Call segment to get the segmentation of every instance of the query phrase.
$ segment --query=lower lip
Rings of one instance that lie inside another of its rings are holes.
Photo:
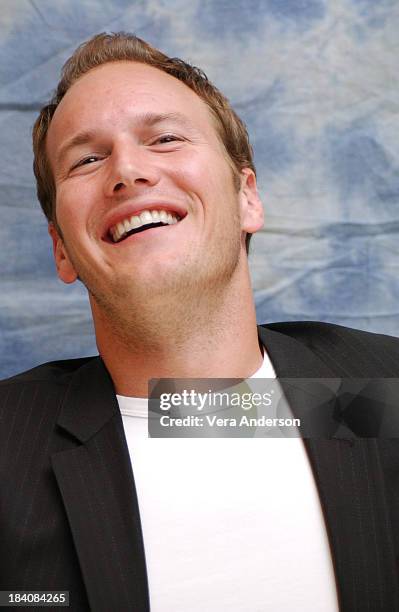
[[[110,243],[115,247],[121,247],[126,244],[129,244],[135,241],[146,239],[147,236],[151,239],[158,236],[158,234],[162,237],[162,232],[165,233],[171,231],[178,226],[181,222],[181,221],[176,224],[153,228],[148,229],[144,231],[133,234],[129,236],[120,242]]]

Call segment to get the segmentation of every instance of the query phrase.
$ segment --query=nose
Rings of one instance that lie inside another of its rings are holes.
[[[160,178],[160,173],[154,159],[144,145],[128,143],[114,148],[109,159],[109,171],[104,184],[104,192],[107,197],[114,197],[117,195],[126,195],[146,187],[150,187],[156,185]]]

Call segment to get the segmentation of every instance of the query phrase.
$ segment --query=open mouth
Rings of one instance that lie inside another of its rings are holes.
[[[153,228],[166,226],[169,225],[161,222],[157,222],[159,223],[151,223],[131,230],[124,234],[120,239],[116,241],[117,243],[121,242],[130,236],[147,230]]]
[[[149,229],[157,228],[165,226],[177,224],[182,218],[177,213],[164,210],[144,210],[139,215],[135,215],[120,222],[110,228],[107,233],[106,237],[107,241],[116,244],[122,242],[132,235],[143,232]]]

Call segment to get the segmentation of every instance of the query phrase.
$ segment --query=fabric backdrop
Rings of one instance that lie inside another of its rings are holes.
[[[251,265],[259,322],[302,319],[328,321],[367,330],[399,335],[398,284],[399,217],[398,56],[399,8],[398,0],[141,0],[0,0],[0,156],[0,376],[7,376],[47,360],[95,354],[96,350],[86,291],[79,283],[68,287],[57,280],[44,218],[37,203],[32,169],[31,128],[40,107],[49,97],[58,79],[60,67],[77,45],[99,31],[131,31],[168,53],[200,66],[230,100],[247,125],[254,146],[260,191],[266,214],[265,229],[253,239]]]

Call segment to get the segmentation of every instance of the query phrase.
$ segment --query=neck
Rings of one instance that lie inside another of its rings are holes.
[[[260,367],[263,359],[258,340],[255,310],[248,271],[244,283],[242,277],[239,283],[232,282],[221,294],[203,297],[197,294],[195,302],[191,305],[181,300],[167,308],[152,301],[150,307],[140,311],[140,315],[135,321],[124,319],[122,315],[117,319],[102,311],[91,299],[99,352],[113,380],[117,394],[138,397],[148,397],[148,379],[156,378],[248,378]]]

